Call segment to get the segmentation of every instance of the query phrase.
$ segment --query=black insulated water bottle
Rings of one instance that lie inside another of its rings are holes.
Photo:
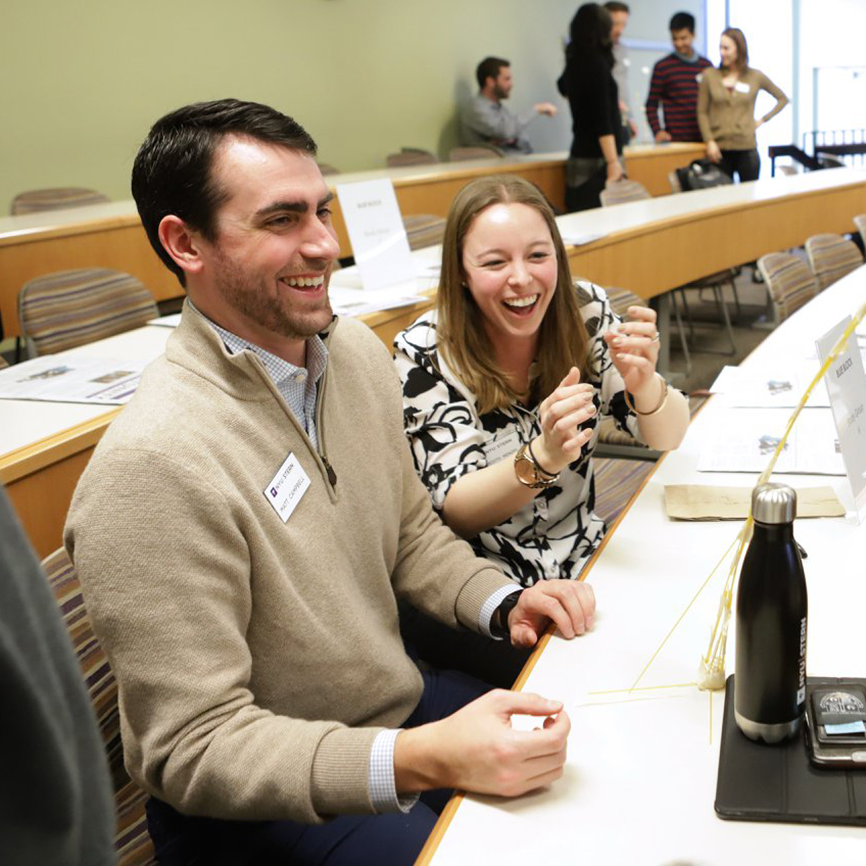
[[[807,613],[807,590],[800,554],[793,535],[793,521],[796,515],[796,492],[786,485],[768,483],[756,487],[752,495],[753,535],[743,562],[737,594],[736,623],[735,716],[739,729],[752,740],[777,743],[793,735],[799,728],[805,708]]]

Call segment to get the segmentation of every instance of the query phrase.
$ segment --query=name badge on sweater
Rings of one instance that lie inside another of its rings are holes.
[[[740,81],[735,84],[735,90],[740,93],[748,94],[750,91],[750,86],[746,83]]]
[[[496,437],[485,444],[484,449],[489,466],[512,455],[517,451],[520,444],[520,440],[517,431],[513,429],[507,433]]]
[[[290,453],[274,477],[263,492],[265,496],[282,521],[286,523],[310,485],[310,480],[293,453]]]

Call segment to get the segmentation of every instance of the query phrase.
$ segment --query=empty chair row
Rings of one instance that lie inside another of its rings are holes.
[[[782,321],[806,303],[818,293],[863,264],[863,257],[855,244],[840,235],[827,233],[810,237],[805,244],[808,263],[799,256],[789,252],[778,252],[765,255],[758,260],[758,267],[766,283],[777,321]],[[866,219],[866,215],[854,218],[862,234]]]

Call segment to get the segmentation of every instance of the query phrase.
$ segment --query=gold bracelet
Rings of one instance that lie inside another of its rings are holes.
[[[669,386],[666,380],[659,374],[655,372],[655,375],[662,385],[662,393],[658,405],[650,411],[646,412],[642,412],[636,408],[632,401],[631,396],[627,390],[624,391],[625,401],[629,409],[636,414],[643,417],[651,416],[660,412],[666,404],[669,391]]]

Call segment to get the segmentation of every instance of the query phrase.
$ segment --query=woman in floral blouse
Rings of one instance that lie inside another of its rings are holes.
[[[631,306],[626,324],[613,313],[602,289],[584,281],[572,282],[565,250],[549,204],[536,187],[518,177],[500,176],[473,180],[453,201],[446,228],[437,309],[424,315],[397,337],[395,359],[403,384],[405,425],[420,476],[444,522],[524,588],[542,579],[575,578],[604,535],[604,522],[593,513],[594,491],[591,460],[600,416],[611,415],[617,425],[654,449],[671,450],[679,445],[689,421],[687,401],[655,372],[659,344],[654,310]],[[423,644],[421,623],[403,621],[409,643]],[[449,641],[448,630],[437,631],[430,643],[434,649]],[[478,639],[479,653],[485,645],[501,659],[506,649]],[[509,675],[527,654],[519,651],[504,672]],[[486,679],[503,682],[502,670]],[[475,635],[460,635],[473,644]]]

